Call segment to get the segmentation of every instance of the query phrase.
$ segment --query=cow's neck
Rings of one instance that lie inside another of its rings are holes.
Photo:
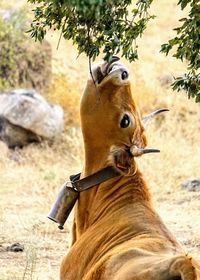
[[[110,149],[108,145],[108,147],[104,147],[104,149],[103,150],[101,146],[93,145],[86,145],[85,143],[85,164],[84,169],[82,175],[83,176],[85,177],[90,175],[101,169],[102,169],[106,166],[108,158],[109,150]]]
[[[122,176],[118,176],[107,181],[88,190],[81,193],[75,210],[75,219],[76,235],[75,239],[79,238],[80,235],[85,232],[88,227],[90,227],[94,220],[100,218],[101,214],[101,211],[104,211],[103,207],[106,207],[105,202],[111,203],[117,200],[119,196],[120,191],[120,199],[124,201],[130,197],[130,192],[137,192],[136,200],[143,200],[148,202],[150,200],[150,196],[148,190],[140,172],[138,170],[135,175],[127,177]],[[99,147],[92,147],[90,144],[90,147],[86,146],[85,149],[85,165],[84,169],[82,173],[82,177],[86,177],[103,168],[107,165],[107,162],[109,147],[106,149],[102,149]],[[132,185],[135,185],[133,189]],[[138,182],[139,184],[137,189]],[[121,187],[123,184],[123,188]]]

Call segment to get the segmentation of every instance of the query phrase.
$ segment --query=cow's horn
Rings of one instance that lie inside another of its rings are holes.
[[[164,109],[159,109],[155,111],[152,112],[144,117],[143,117],[142,121],[144,126],[146,127],[150,120],[155,116],[160,113],[164,112],[169,111],[169,109],[163,108]]]
[[[151,153],[159,153],[160,151],[159,149],[149,148],[139,148],[136,146],[132,146],[130,149],[131,154],[135,157],[140,156],[144,154]]]
[[[143,154],[152,153],[158,153],[161,151],[159,149],[151,148],[144,148],[143,150]]]

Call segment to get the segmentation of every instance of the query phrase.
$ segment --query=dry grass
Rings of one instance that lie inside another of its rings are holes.
[[[14,153],[9,152],[4,144],[0,142],[0,195],[1,199],[0,216],[0,279],[5,280],[19,279],[32,280],[52,280],[59,279],[59,266],[61,258],[66,252],[70,242],[71,216],[63,232],[59,231],[54,223],[45,219],[59,187],[69,175],[80,171],[83,164],[83,155],[82,138],[79,125],[79,101],[87,78],[88,66],[87,58],[83,55],[76,59],[77,53],[70,43],[62,40],[58,50],[56,50],[59,34],[48,34],[48,40],[52,43],[53,51],[53,70],[54,74],[50,91],[46,95],[50,100],[61,104],[65,110],[65,131],[61,138],[52,143],[43,143],[39,145],[32,145]],[[184,70],[183,66],[169,57],[165,57],[158,52],[160,44],[166,42],[172,34],[171,28],[176,25],[181,13],[176,7],[174,1],[163,0],[155,3],[152,9],[157,16],[156,20],[152,22],[144,37],[140,42],[140,60],[130,65],[125,62],[131,70],[133,93],[144,113],[160,107],[168,107],[170,112],[160,116],[151,123],[147,131],[149,138],[149,145],[161,149],[160,155],[149,155],[140,159],[139,164],[148,180],[157,210],[177,237],[193,255],[199,258],[200,248],[200,242],[199,205],[200,193],[190,192],[181,189],[180,184],[190,176],[199,176],[200,155],[199,140],[200,123],[199,118],[199,105],[188,99],[182,94],[178,95],[172,92],[168,82],[173,74],[179,74]],[[6,247],[17,242],[22,244],[26,247],[23,253],[6,252]]]

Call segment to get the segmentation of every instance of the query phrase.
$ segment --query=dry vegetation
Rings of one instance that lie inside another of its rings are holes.
[[[79,103],[82,91],[87,78],[88,66],[87,58],[82,55],[77,59],[76,49],[70,44],[62,40],[58,50],[56,50],[59,34],[49,34],[48,38],[53,48],[53,78],[51,89],[47,94],[48,99],[61,104],[65,110],[66,127],[62,137],[53,143],[43,143],[39,145],[33,145],[13,153],[7,150],[4,144],[0,142],[0,195],[1,199],[0,210],[0,280],[7,280],[23,279],[30,280],[54,280],[59,279],[59,264],[70,243],[70,229],[72,216],[68,221],[64,231],[59,231],[54,223],[48,220],[46,216],[54,199],[59,186],[67,179],[69,175],[80,171],[83,164],[83,154],[82,139],[79,122]],[[184,245],[187,251],[200,259],[200,229],[199,216],[200,206],[199,202],[200,193],[184,191],[180,185],[187,178],[193,176],[199,176],[200,157],[199,134],[200,128],[199,105],[188,99],[182,94],[178,95],[172,92],[169,86],[170,75],[178,74],[183,71],[183,66],[169,57],[165,57],[159,53],[159,46],[171,36],[173,27],[177,24],[177,19],[181,17],[181,13],[176,6],[175,0],[171,1],[155,1],[152,10],[157,16],[140,42],[140,60],[130,65],[126,62],[131,70],[133,93],[139,104],[143,114],[158,107],[168,107],[170,112],[154,120],[148,128],[149,146],[160,148],[162,152],[158,155],[145,156],[139,160],[139,164],[145,174],[150,186],[156,208],[171,230]],[[16,253],[6,251],[7,246],[17,242],[25,246],[24,252]]]

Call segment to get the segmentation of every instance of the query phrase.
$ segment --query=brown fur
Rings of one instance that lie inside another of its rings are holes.
[[[106,166],[112,164],[121,171],[121,175],[105,182],[89,190],[82,192],[76,206],[73,230],[73,244],[68,254],[64,258],[61,265],[61,280],[162,280],[200,280],[200,265],[187,255],[175,238],[169,231],[153,208],[149,191],[143,176],[136,166],[135,160],[129,152],[129,148],[133,145],[143,149],[147,144],[146,138],[140,115],[132,98],[129,80],[120,80],[123,64],[116,71],[109,73],[102,81],[102,76],[95,72],[105,66],[105,62],[93,70],[94,78],[101,76],[101,82],[95,87],[91,79],[88,82],[83,97],[81,107],[81,120],[85,149],[85,166],[81,177],[85,177]],[[126,112],[130,114],[132,122],[128,128],[123,128],[119,126],[121,116]]]

